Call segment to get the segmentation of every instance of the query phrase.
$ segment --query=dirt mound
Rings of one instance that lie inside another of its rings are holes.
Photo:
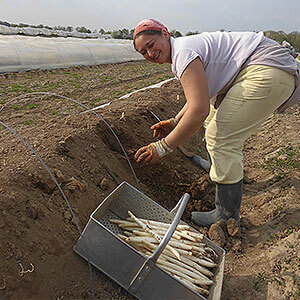
[[[52,94],[31,95],[31,109],[28,103],[20,100],[0,111],[2,121],[16,130],[37,152],[49,168],[67,197],[82,230],[86,224],[91,213],[120,182],[126,181],[136,187],[140,186],[143,193],[167,209],[171,210],[186,191],[192,195],[182,219],[204,233],[208,233],[206,229],[195,227],[189,220],[192,210],[211,210],[214,206],[214,186],[205,172],[196,168],[187,157],[177,150],[157,165],[144,168],[135,163],[133,156],[138,148],[153,141],[150,126],[156,121],[149,109],[163,119],[174,116],[184,104],[184,94],[178,82],[172,80],[159,89],[145,90],[122,100],[106,99],[112,101],[110,105],[96,111],[105,122],[95,115]],[[222,299],[297,299],[300,285],[299,260],[300,255],[299,232],[300,221],[299,198],[299,108],[293,108],[281,116],[275,115],[267,121],[259,132],[248,140],[245,149],[245,190],[242,207],[242,232],[237,236],[226,236],[226,261],[223,294]],[[79,236],[75,221],[57,186],[36,156],[14,135],[2,126],[0,140],[0,190],[1,204],[0,219],[1,237],[0,250],[2,254],[0,265],[0,299],[91,299],[91,286],[88,265],[72,251]],[[148,85],[154,79],[161,79],[164,70],[156,69],[151,70],[148,64],[120,64],[117,69],[85,68],[53,71],[44,77],[47,71],[33,72],[15,75],[9,74],[1,87],[6,93],[5,104],[19,93],[11,88],[23,86],[30,75],[30,85],[39,87],[34,91],[62,93],[75,99],[80,98],[86,105],[92,102],[95,107],[99,102],[95,101],[103,91],[108,95],[122,89],[128,69],[139,68],[146,73],[127,81],[126,85],[136,82],[130,89],[139,87],[141,81]],[[96,299],[133,299],[130,295],[100,272],[94,273]],[[205,148],[198,132],[197,152],[205,154]],[[44,90],[39,85],[43,77],[48,86],[57,85],[53,90]],[[66,78],[71,76],[74,84],[79,84],[78,77],[83,88],[78,91]],[[124,153],[114,135],[112,129],[125,149]],[[116,83],[111,72],[120,78]],[[112,84],[107,86],[107,80],[111,80]],[[134,170],[133,174],[128,159]]]

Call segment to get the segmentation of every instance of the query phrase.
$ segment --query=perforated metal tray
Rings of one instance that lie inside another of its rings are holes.
[[[92,264],[119,284],[138,299],[143,300],[193,300],[206,299],[172,276],[156,265],[155,263],[151,265],[147,274],[142,276],[138,275],[148,262],[146,257],[131,246],[119,238],[116,234],[123,233],[121,229],[115,224],[111,223],[108,219],[124,219],[128,217],[128,210],[132,211],[138,217],[167,223],[171,223],[175,215],[162,207],[132,186],[125,182],[123,182],[107,197],[103,201],[91,215],[90,219],[81,236],[74,247],[74,251],[87,260],[89,259]],[[214,283],[210,288],[208,300],[221,300],[225,255],[225,251],[208,239],[204,237],[203,242],[213,249],[218,256],[217,269],[215,270]],[[179,224],[186,224],[182,220]],[[132,286],[138,282],[138,286]],[[191,230],[197,231],[191,227]]]

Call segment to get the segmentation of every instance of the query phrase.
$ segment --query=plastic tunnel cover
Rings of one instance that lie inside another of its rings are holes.
[[[26,71],[34,69],[44,69],[65,68],[73,66],[128,62],[131,61],[143,60],[144,58],[134,50],[131,40],[101,39],[82,39],[70,37],[52,37],[54,38],[11,35],[0,35],[0,50],[1,54],[0,73]]]

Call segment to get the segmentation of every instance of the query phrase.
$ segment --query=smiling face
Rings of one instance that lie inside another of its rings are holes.
[[[166,62],[171,63],[171,55],[170,36],[163,31],[161,35],[157,34],[153,35],[146,34],[140,34],[135,40],[135,46],[136,50],[144,56],[144,58],[151,62],[157,63],[161,64]]]

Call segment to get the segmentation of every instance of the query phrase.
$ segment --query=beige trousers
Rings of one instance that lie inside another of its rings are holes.
[[[205,138],[206,138],[207,149],[210,155],[212,162],[210,173],[211,180],[218,183],[227,184],[231,184],[236,183],[243,178],[243,149],[245,140],[267,119],[269,115],[277,109],[281,104],[287,100],[292,93],[295,87],[295,81],[294,76],[284,71],[271,67],[260,65],[253,65],[242,70],[234,81],[231,87],[227,93],[220,106],[216,109],[211,104],[211,110],[209,115],[204,124],[206,128]]]

